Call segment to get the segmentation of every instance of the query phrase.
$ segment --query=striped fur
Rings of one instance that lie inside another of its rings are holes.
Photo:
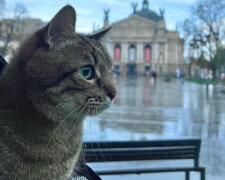
[[[66,6],[57,13],[50,23],[30,36],[21,46],[12,59],[2,75],[0,79],[0,179],[9,180],[66,180],[71,174],[74,167],[78,162],[78,157],[81,149],[82,129],[82,123],[86,115],[94,115],[107,108],[115,96],[116,92],[111,79],[111,73],[112,63],[109,56],[101,44],[93,38],[89,39],[75,33],[74,29],[76,16],[75,10],[70,6]],[[81,67],[87,65],[93,65],[97,76],[91,80],[86,80],[81,77],[79,73]]]

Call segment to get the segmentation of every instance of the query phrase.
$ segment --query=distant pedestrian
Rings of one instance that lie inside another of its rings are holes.
[[[157,77],[157,73],[154,69],[153,71],[152,69],[151,74],[154,80],[154,84],[156,81]]]

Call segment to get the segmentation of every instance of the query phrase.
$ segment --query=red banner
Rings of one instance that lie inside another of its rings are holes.
[[[114,50],[114,59],[117,60],[117,61],[121,59],[121,48],[120,47],[116,47]]]
[[[151,59],[151,48],[147,47],[144,49],[144,57],[145,61],[150,61]]]

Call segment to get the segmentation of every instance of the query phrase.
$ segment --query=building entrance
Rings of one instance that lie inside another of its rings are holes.
[[[127,75],[130,76],[136,76],[137,74],[136,64],[132,64],[134,63],[130,64],[127,64]]]

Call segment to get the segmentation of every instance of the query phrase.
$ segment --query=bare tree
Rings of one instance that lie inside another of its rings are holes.
[[[1,20],[2,20],[3,16],[4,18],[5,5],[5,1],[4,0],[0,0],[0,20]],[[2,28],[0,28],[0,36],[2,34],[1,29]],[[1,22],[1,21],[0,22],[0,27],[1,27]]]
[[[1,33],[2,38],[4,42],[4,44],[1,50],[1,53],[3,56],[6,55],[10,41],[12,40],[14,34],[14,30],[17,25],[22,22],[23,19],[26,15],[28,11],[24,5],[20,3],[16,3],[12,9],[11,10],[11,18],[7,19],[7,20],[4,25],[3,23],[1,24],[5,26],[4,30],[5,31]]]
[[[4,6],[5,8],[5,1],[4,0],[0,0],[0,18],[2,18],[4,13],[4,8],[5,10]]]
[[[221,64],[221,53],[223,42],[222,42],[225,37],[225,0],[198,0],[196,4],[191,9],[192,16],[184,21],[183,26],[184,36],[189,46],[189,55],[193,57],[197,56],[196,60],[203,52],[206,57],[210,62],[210,67],[213,73],[213,78],[217,77],[216,76],[216,72],[219,67],[217,58],[220,57],[220,64]],[[217,53],[220,54],[218,57]]]

